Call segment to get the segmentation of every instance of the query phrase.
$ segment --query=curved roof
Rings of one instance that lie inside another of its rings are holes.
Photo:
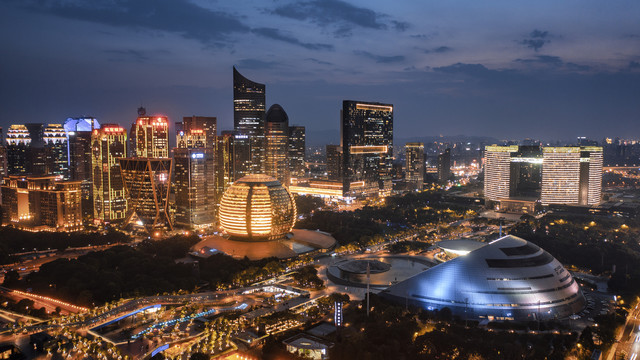
[[[481,248],[487,244],[478,241],[466,239],[459,239],[457,240],[447,240],[439,241],[436,245],[446,251],[459,255],[465,255],[472,251]]]
[[[523,320],[531,320],[538,316],[545,318],[564,317],[578,311],[583,307],[584,299],[578,285],[559,261],[538,246],[518,237],[507,235],[473,251],[466,255],[436,266],[387,289],[386,293],[392,297],[408,297],[413,302],[421,304],[428,308],[456,308],[460,311],[469,309],[468,317],[490,314]]]
[[[270,176],[263,174],[249,174],[235,181],[235,183],[260,183],[264,184],[268,186],[278,186],[282,184],[276,179]]]
[[[233,69],[233,74],[234,84],[238,82],[240,82],[244,84],[249,85],[256,87],[260,87],[264,88],[266,84],[259,83],[251,80],[242,75],[234,66]]]
[[[277,104],[273,104],[268,110],[266,114],[266,121],[269,122],[281,122],[288,123],[288,116],[284,109],[283,109],[281,105]]]

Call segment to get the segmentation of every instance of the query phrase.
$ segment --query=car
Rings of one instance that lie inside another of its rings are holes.
[[[587,321],[594,322],[594,319],[590,317],[591,318],[586,319],[589,320]]]

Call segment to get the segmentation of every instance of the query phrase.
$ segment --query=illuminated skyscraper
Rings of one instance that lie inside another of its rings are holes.
[[[488,205],[499,204],[500,210],[519,212],[532,212],[536,202],[546,205],[554,204],[573,205],[596,205],[601,201],[603,156],[601,147],[588,146],[574,147],[507,146],[494,146],[486,146],[485,155],[485,172],[484,193]]]
[[[195,229],[207,228],[213,226],[215,222],[216,199],[215,194],[215,165],[213,148],[178,148],[174,150],[175,172],[175,193],[176,211],[175,222],[177,226]]]
[[[601,147],[586,146],[588,147],[543,147],[543,159],[542,182],[541,201],[543,205],[552,204],[583,205],[597,205],[601,200],[602,172],[603,160]]]
[[[134,218],[138,225],[143,226],[150,233],[156,229],[172,228],[169,212],[169,194],[171,183],[172,158],[140,158],[118,158],[127,200],[127,213],[124,224],[129,224]]]
[[[6,141],[7,146],[6,146],[8,174],[13,174],[18,175],[26,173],[27,161],[27,149],[30,147],[31,139],[28,129],[23,125],[11,125],[8,130]]]
[[[326,145],[326,158],[327,172],[327,176],[329,180],[342,180],[342,165],[343,167],[342,158],[342,149],[340,145],[328,144],[330,145]]]
[[[7,157],[6,148],[2,142],[0,142],[0,181],[1,183],[2,177],[8,176],[8,170]],[[0,139],[2,139],[2,128],[0,128]]]
[[[44,142],[46,173],[48,175],[59,175],[67,179],[69,178],[68,165],[68,147],[67,136],[63,127],[62,124],[48,124],[44,130]]]
[[[68,157],[69,163],[68,167],[69,173],[69,178],[74,181],[80,181],[82,190],[82,210],[85,223],[89,223],[93,219],[94,209],[92,191],[93,191],[92,176],[92,144],[91,140],[93,129],[100,129],[100,125],[96,119],[91,117],[82,117],[78,118],[67,118],[64,124],[64,128],[68,139]]]
[[[31,140],[27,153],[26,172],[35,175],[46,175],[46,161],[44,137],[44,124],[40,123],[27,123],[25,125],[29,132]]]
[[[196,145],[186,146],[187,148],[192,147],[215,147],[215,143],[217,131],[217,117],[193,116],[188,117],[183,117],[182,123],[176,123],[176,131],[177,135],[181,131],[187,134],[190,133],[195,134],[194,130],[198,130],[204,138],[204,145]]]
[[[177,148],[198,148],[213,147],[216,143],[207,143],[207,137],[202,129],[190,129],[188,130],[181,130],[176,133],[176,142]]]
[[[226,190],[236,179],[236,156],[235,135],[233,131],[223,131],[221,135],[217,137],[215,160],[216,162],[215,169],[216,199],[218,203],[223,194]]]
[[[305,127],[303,126],[294,125],[289,127],[289,166],[291,174],[291,177],[300,178],[306,177],[306,158],[305,154],[306,150],[306,140]]]
[[[139,109],[139,115],[132,128],[132,138],[135,139],[135,156],[143,158],[169,158],[169,131],[168,120],[166,116],[147,116],[145,111]]]
[[[265,128],[266,150],[266,167],[265,165],[266,174],[275,178],[282,184],[286,186],[290,186],[289,141],[289,135],[288,116],[282,107],[278,104],[274,104],[268,110],[266,116]]]
[[[485,152],[484,194],[486,199],[490,201],[498,201],[502,199],[508,199],[510,192],[510,176],[511,154],[518,152],[518,146],[497,146],[487,146]]]
[[[391,177],[393,154],[393,105],[373,102],[363,102],[344,100],[341,119],[341,136],[343,155],[343,190],[345,194],[354,197],[388,196],[392,188]],[[363,190],[353,192],[350,185],[355,182],[364,182]]]
[[[200,229],[213,226],[215,222],[216,198],[216,177],[218,173],[216,163],[216,131],[217,121],[215,117],[205,117],[194,116],[183,118],[183,123],[176,123],[177,133],[177,147],[174,151],[175,171],[175,179],[176,225],[192,229]]]
[[[118,159],[126,156],[127,134],[126,130],[118,125],[114,124],[105,124],[99,129],[94,129],[92,135],[92,168],[94,222],[98,224],[123,221],[127,213],[127,202],[125,196],[125,190],[119,163]]]
[[[405,172],[405,179],[410,189],[417,190],[422,190],[423,188],[425,168],[424,155],[424,144],[420,142],[410,142],[405,144],[405,157],[406,161]]]
[[[265,85],[251,81],[239,73],[234,66],[233,71],[234,105],[234,128],[238,136],[236,136],[239,165],[236,169],[239,177],[253,173],[262,173],[265,169],[264,163],[265,155]]]
[[[438,171],[438,180],[443,183],[446,183],[449,179],[451,175],[451,149],[447,148],[445,151],[438,155],[437,169]]]

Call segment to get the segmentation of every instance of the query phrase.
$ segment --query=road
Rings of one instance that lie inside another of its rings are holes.
[[[609,352],[605,360],[611,360],[616,359],[615,355],[626,354],[625,359],[634,360],[639,360],[640,352],[640,308],[637,304],[633,311],[629,313],[624,329],[620,333],[618,337],[618,342],[614,343]]]

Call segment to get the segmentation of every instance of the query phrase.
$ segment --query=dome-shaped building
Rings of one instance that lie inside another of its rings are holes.
[[[296,218],[296,209],[294,200],[291,194],[279,181],[272,177],[260,174],[250,174],[238,180],[226,190],[222,198],[219,211],[219,220],[223,230],[235,240],[256,241],[263,241],[281,239],[291,232]]]
[[[563,318],[580,311],[584,308],[585,300],[579,286],[561,263],[543,249],[523,239],[508,235],[470,252],[465,256],[461,256],[432,268],[384,290],[381,295],[404,304],[408,302],[429,310],[449,308],[453,314],[463,318],[483,320],[509,320],[526,321],[530,320]]]

